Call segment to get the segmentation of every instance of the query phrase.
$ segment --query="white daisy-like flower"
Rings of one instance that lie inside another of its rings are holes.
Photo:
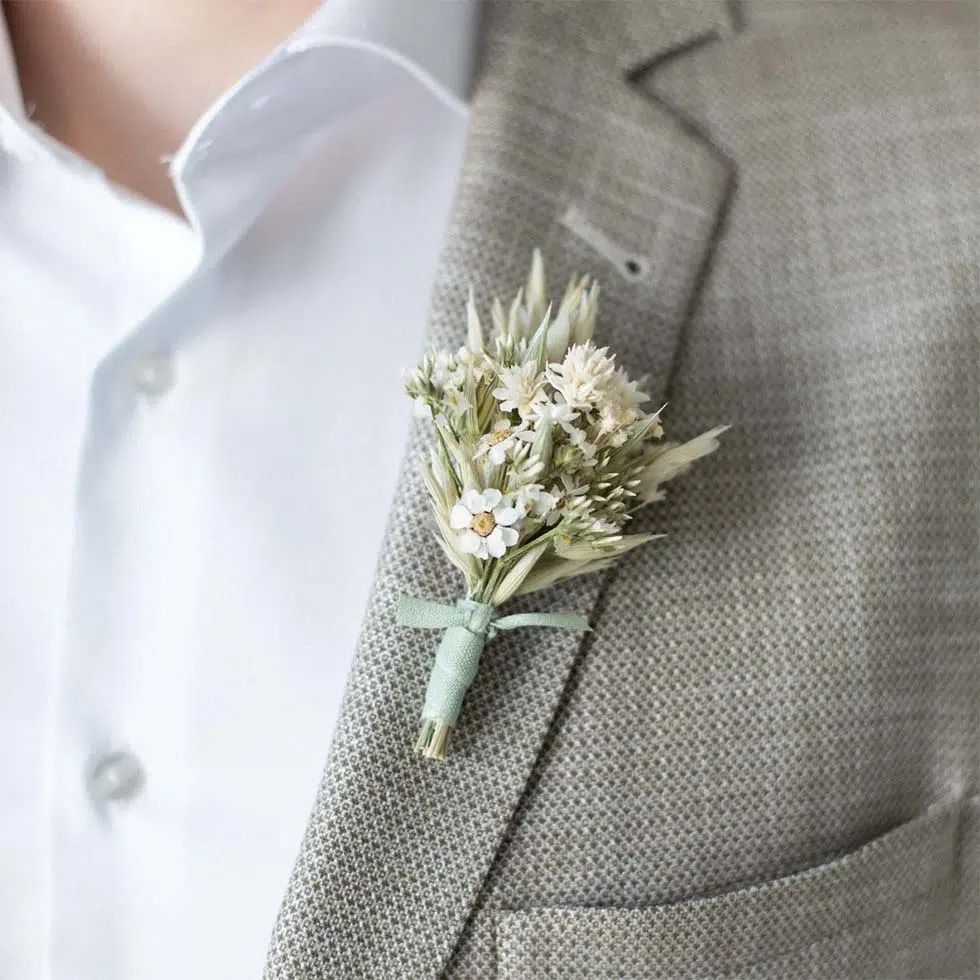
[[[462,414],[472,407],[472,404],[464,392],[456,388],[448,387],[443,392],[443,402],[446,407],[452,409],[457,416]]]
[[[522,425],[517,427],[513,426],[506,420],[501,420],[495,426],[492,432],[482,437],[475,456],[479,457],[487,455],[491,463],[495,465],[503,465],[516,451],[520,446],[522,442],[527,443],[533,441],[534,435]]]
[[[543,484],[527,484],[517,490],[515,506],[524,516],[530,516],[536,519],[546,518],[553,514],[557,506],[558,500],[554,495],[544,490]]]
[[[530,415],[532,402],[539,393],[541,377],[534,362],[528,362],[518,366],[502,368],[498,375],[500,384],[492,393],[495,398],[501,402],[501,411],[517,411],[524,420]]]
[[[503,495],[499,490],[490,488],[483,491],[466,490],[450,514],[450,526],[459,532],[459,546],[462,551],[481,559],[502,557],[508,548],[518,544],[519,533],[513,526],[523,517],[519,510],[504,503]]]

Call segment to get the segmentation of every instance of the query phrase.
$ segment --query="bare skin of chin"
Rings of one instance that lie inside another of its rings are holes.
[[[177,150],[196,120],[225,90],[289,36],[320,6],[321,0],[0,0],[7,22],[23,98],[33,118],[46,132],[103,170],[111,182],[183,216],[165,161]]]

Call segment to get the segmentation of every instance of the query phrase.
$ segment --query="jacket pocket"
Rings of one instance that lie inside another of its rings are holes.
[[[920,815],[851,852],[811,868],[761,884],[675,904],[639,908],[573,907],[506,910],[496,913],[499,980],[646,980],[718,977],[923,976],[916,949],[926,965],[938,966],[928,943],[954,920],[961,875],[957,874],[960,863],[975,864],[978,798],[965,801],[951,793]],[[971,953],[952,950],[948,961]],[[961,877],[977,876],[975,867]]]

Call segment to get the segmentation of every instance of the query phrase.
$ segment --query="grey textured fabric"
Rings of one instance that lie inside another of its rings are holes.
[[[648,522],[671,536],[631,555],[616,571],[536,596],[533,607],[589,614],[595,630],[584,640],[555,631],[517,630],[488,648],[446,765],[415,759],[410,750],[435,641],[393,622],[400,593],[451,602],[460,584],[418,518],[426,506],[412,442],[331,754],[270,947],[267,978],[641,978],[665,976],[974,977],[978,971],[977,819],[980,599],[978,299],[977,10],[975,3],[870,3],[530,2],[490,4],[470,144],[432,304],[432,344],[459,343],[466,293],[507,296],[523,278],[532,246],[543,248],[557,284],[577,269],[603,281],[599,336],[672,401],[666,417],[679,436],[732,421],[724,446]],[[613,265],[561,219],[570,208],[636,261]]]
[[[908,957],[908,946],[948,927],[959,887],[957,871],[966,847],[976,846],[978,803],[973,799],[962,814],[962,801],[954,796],[929,808],[926,813],[851,853],[804,872],[710,898],[665,905],[627,909],[595,907],[501,911],[497,916],[498,968],[501,980],[549,976],[557,980],[726,976],[850,976],[856,972],[879,977],[906,974],[898,965]],[[902,937],[895,942],[896,925]]]

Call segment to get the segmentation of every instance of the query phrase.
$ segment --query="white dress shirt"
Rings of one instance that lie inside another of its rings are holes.
[[[25,117],[4,37],[0,36],[0,777],[0,977],[9,980],[243,980],[260,977],[267,942],[321,773],[372,578],[411,413],[399,376],[420,354],[429,291],[463,153],[475,25],[473,3],[438,0],[329,0],[315,17],[205,112],[169,166],[190,224],[109,184],[102,173],[45,135]]]

